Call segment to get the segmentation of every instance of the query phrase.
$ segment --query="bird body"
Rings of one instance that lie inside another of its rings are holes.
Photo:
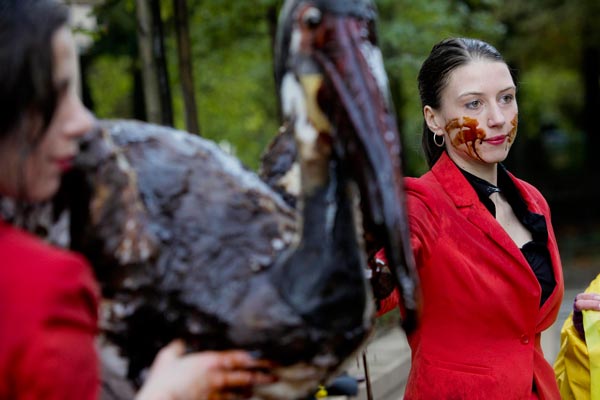
[[[302,224],[298,211],[287,205],[281,197],[233,157],[223,152],[213,143],[182,131],[134,121],[103,121],[99,129],[87,135],[75,169],[66,176],[61,190],[69,200],[71,247],[83,253],[92,261],[103,288],[102,331],[108,341],[117,346],[128,363],[129,377],[135,381],[160,348],[174,338],[183,338],[192,350],[243,348],[280,363],[285,389],[270,388],[278,395],[264,394],[265,398],[292,398],[311,389],[339,369],[343,361],[358,350],[373,329],[374,305],[366,278],[358,243],[347,246],[321,241],[312,229],[323,230],[326,205],[318,204],[310,222]],[[336,229],[351,230],[353,222],[348,209]],[[318,239],[304,243],[298,251],[298,237],[302,226],[306,236]],[[329,202],[336,202],[336,193],[330,193]],[[325,268],[329,263],[343,267]],[[348,265],[356,270],[345,271]],[[285,295],[296,296],[290,301]],[[343,260],[354,260],[347,265]]]

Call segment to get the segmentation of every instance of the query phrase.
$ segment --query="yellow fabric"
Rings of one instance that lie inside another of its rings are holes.
[[[562,400],[590,400],[590,380],[588,351],[585,343],[580,339],[578,334],[572,323],[572,314],[570,314],[563,325],[561,332],[561,347],[554,366],[555,371]]]
[[[600,313],[596,311],[583,311],[583,323],[585,332],[587,348],[589,355],[591,386],[591,400],[600,400]],[[587,291],[600,293],[600,274],[591,284]]]
[[[600,313],[596,311],[583,311],[583,319],[586,342],[582,341],[572,323],[572,314],[566,319],[561,331],[561,347],[554,366],[562,400],[600,400]],[[586,292],[600,293],[600,276],[599,274],[586,290]]]

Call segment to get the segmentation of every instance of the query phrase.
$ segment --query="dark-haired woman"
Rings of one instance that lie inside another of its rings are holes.
[[[88,264],[78,255],[49,246],[32,236],[0,220],[0,399],[84,400],[98,398],[99,370],[94,344],[97,326],[98,288]],[[76,55],[73,39],[66,25],[67,15],[65,7],[49,0],[2,0],[0,7],[0,179],[0,194],[21,201],[34,202],[49,199],[57,190],[62,172],[68,170],[78,150],[78,139],[91,127],[93,119],[77,97],[78,77]],[[137,398],[142,399],[192,399],[231,398],[232,391],[250,389],[251,385],[272,380],[268,376],[250,370],[263,364],[242,351],[210,352],[185,355],[182,342],[174,342],[159,353]]]
[[[516,137],[518,121],[515,81],[508,66],[496,49],[480,40],[452,38],[436,44],[422,66],[418,78],[424,118],[423,144],[430,170],[420,178],[408,178],[405,183],[408,199],[411,239],[422,288],[422,312],[419,327],[408,339],[412,352],[412,363],[404,399],[560,399],[552,367],[544,358],[540,342],[541,333],[555,321],[564,292],[560,259],[547,202],[535,187],[517,178],[502,165]],[[391,297],[382,303],[382,313],[396,303]],[[385,256],[381,251],[377,256],[385,263]]]

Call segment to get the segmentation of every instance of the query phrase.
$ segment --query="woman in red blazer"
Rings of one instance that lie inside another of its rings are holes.
[[[0,220],[0,399],[84,400],[97,398],[99,385],[99,368],[94,342],[97,331],[97,311],[99,292],[90,267],[80,256],[49,246],[36,238]],[[91,128],[92,118],[77,96],[77,61],[73,40],[66,26],[67,16],[65,7],[50,0],[3,0],[0,10],[0,111],[0,195],[20,201],[39,201],[47,199],[56,192],[62,173],[67,170],[78,151],[78,139]],[[227,395],[230,389],[247,389],[253,384],[270,381],[268,376],[248,370],[265,364],[252,359],[247,353],[239,351],[211,352],[183,355],[185,345],[175,341],[160,352],[143,387],[137,395],[137,399],[208,399],[218,395]]]
[[[500,164],[507,156],[516,135],[517,121],[516,85],[510,70],[496,49],[478,39],[446,39],[434,46],[419,73],[419,85],[425,121],[423,143],[431,170],[421,177],[406,179],[411,239],[422,288],[422,310],[419,328],[408,338],[412,353],[412,363],[404,399],[560,399],[552,367],[545,361],[540,342],[541,332],[550,326],[556,318],[564,291],[561,264],[547,204],[540,192],[529,184],[516,178]],[[394,300],[383,301],[381,313],[391,308]]]

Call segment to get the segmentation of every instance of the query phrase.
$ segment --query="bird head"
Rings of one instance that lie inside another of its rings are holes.
[[[414,326],[416,314],[414,263],[409,239],[402,176],[401,144],[381,53],[377,43],[376,20],[377,13],[372,0],[290,0],[285,3],[281,11],[275,53],[275,75],[282,115],[286,123],[292,126],[296,143],[302,195],[309,195],[332,179],[331,159],[338,162],[347,179],[354,182],[358,188],[364,233],[368,243],[372,241],[378,247],[384,247],[391,267],[403,296],[404,326],[408,330]]]

